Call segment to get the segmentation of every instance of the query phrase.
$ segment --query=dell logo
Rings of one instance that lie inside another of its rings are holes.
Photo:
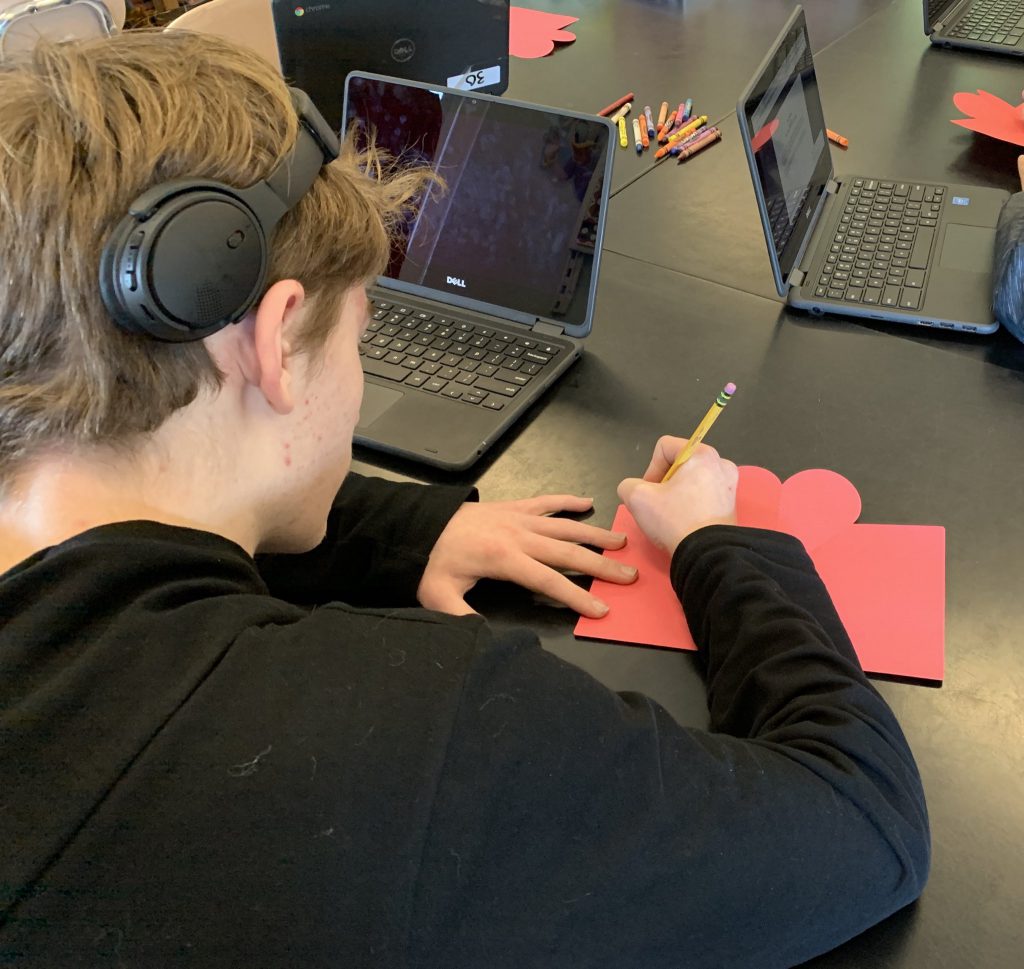
[[[404,63],[410,60],[414,55],[416,51],[415,43],[409,38],[401,38],[394,41],[391,50],[391,55],[394,61],[398,63]]]
[[[447,284],[449,285],[456,286],[462,288],[466,288],[466,284],[464,280],[456,277],[451,276],[447,276]]]

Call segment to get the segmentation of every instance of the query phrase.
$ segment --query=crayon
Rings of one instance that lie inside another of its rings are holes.
[[[607,117],[623,105],[634,100],[635,95],[631,91],[611,104],[602,109],[598,113],[598,115]]]
[[[619,139],[620,147],[624,148],[628,147],[628,138],[625,120],[625,118],[620,115],[617,121]]]
[[[688,136],[699,128],[704,126],[708,120],[708,116],[702,115],[691,120],[671,134],[667,143],[670,146]]]
[[[620,118],[625,118],[629,113],[631,109],[631,103],[627,103],[623,105],[612,114],[608,116],[610,121],[617,123]]]
[[[677,157],[679,163],[683,162],[693,155],[715,143],[721,139],[722,135],[721,130],[716,127],[707,131],[704,137],[696,139],[690,144],[681,150]]]
[[[848,139],[840,135],[836,132],[830,129],[826,129],[828,140],[845,149],[848,148]]]
[[[658,118],[658,127],[664,127],[669,105],[667,101],[663,101],[660,106]]]
[[[669,481],[683,464],[690,458],[726,405],[735,393],[737,389],[735,383],[729,382],[725,386],[716,399],[709,410],[663,477],[661,484]]]
[[[644,107],[643,113],[646,120],[646,126],[648,137],[654,137],[656,132],[655,124],[654,123],[650,106],[649,105]]]
[[[669,114],[659,136],[659,143],[664,143],[667,139],[670,132],[675,124],[676,114],[674,110],[673,112]]]
[[[650,137],[647,129],[644,123],[638,119],[634,119],[637,120],[642,147],[645,151],[649,147],[650,141]]]
[[[706,137],[709,133],[721,131],[715,126],[705,128],[701,128],[680,141],[676,142],[669,146],[669,155],[676,156],[685,148],[702,138]]]
[[[643,151],[643,145],[641,135],[641,127],[638,118],[632,118],[632,125],[635,147],[637,154],[641,154]]]
[[[688,98],[685,102],[684,108],[683,119],[684,122],[689,120],[691,116],[693,103],[692,99]]]

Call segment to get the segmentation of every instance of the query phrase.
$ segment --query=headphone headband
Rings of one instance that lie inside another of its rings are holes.
[[[278,222],[309,190],[323,167],[339,156],[339,140],[304,92],[289,88],[300,121],[297,139],[291,151],[268,177],[243,190],[209,179],[178,179],[152,187],[137,197],[105,243],[100,262],[100,290],[105,306],[115,321],[127,331],[165,341],[182,342],[199,340],[244,317],[263,293],[269,261],[269,240]]]

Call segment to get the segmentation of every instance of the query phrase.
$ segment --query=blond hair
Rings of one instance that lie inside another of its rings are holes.
[[[107,314],[98,291],[99,258],[104,241],[138,194],[158,182],[184,177],[216,179],[242,188],[271,173],[296,140],[298,119],[283,79],[263,60],[218,38],[184,32],[132,32],[106,40],[39,47],[29,59],[0,70],[0,484],[27,458],[46,447],[103,444],[123,445],[159,427],[174,411],[192,402],[202,389],[216,390],[223,378],[203,343],[163,343],[121,331]],[[394,230],[407,218],[429,175],[386,172],[373,149],[360,153],[349,138],[339,159],[324,169],[304,199],[282,219],[274,234],[267,285],[291,277],[303,283],[314,308],[295,343],[296,352],[317,353],[330,331],[344,292],[384,271]]]

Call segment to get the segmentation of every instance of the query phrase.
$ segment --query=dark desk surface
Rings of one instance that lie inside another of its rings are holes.
[[[658,432],[689,430],[726,379],[740,385],[729,415],[715,427],[713,444],[738,462],[769,466],[783,477],[806,467],[831,467],[853,480],[863,497],[862,521],[937,524],[947,527],[947,671],[941,688],[887,681],[878,684],[903,723],[923,773],[933,825],[934,863],[931,879],[920,902],[812,964],[817,967],[906,967],[940,969],[1019,966],[1024,952],[1024,633],[1024,597],[1014,588],[1024,560],[1024,348],[1005,334],[976,339],[833,320],[814,321],[786,310],[774,294],[750,185],[734,128],[733,137],[680,170],[654,169],[619,193],[611,210],[598,313],[586,356],[523,424],[467,475],[489,499],[568,489],[596,496],[595,522],[609,524],[616,506],[615,486],[622,477],[643,471]],[[843,4],[811,6],[811,31],[839,38],[817,58],[829,118],[852,139],[842,166],[1012,186],[1012,152],[1004,152],[949,124],[954,90],[982,86],[1013,99],[1024,81],[1016,63],[927,49],[915,0],[893,4]],[[640,94],[631,59],[646,63],[628,23],[643,9],[680,43],[695,44],[690,32],[705,31],[707,53],[730,30],[744,54],[730,67],[710,56],[683,70],[728,112],[759,45],[767,45],[787,11],[778,3],[647,4],[598,2],[575,46],[542,62],[517,62],[513,95],[539,94],[547,83],[567,103],[583,106],[585,76],[616,91],[626,77]],[[527,623],[538,630],[547,648],[581,666],[613,688],[646,691],[686,724],[706,722],[703,686],[691,656],[574,640],[572,616],[519,590],[493,585],[479,589],[474,604],[497,623]],[[692,185],[694,199],[715,199],[715,205],[675,209],[677,224],[702,234],[657,244],[665,196],[685,197]],[[381,460],[360,450],[357,469],[438,481],[428,470]],[[851,9],[874,15],[850,32]],[[599,53],[584,76],[588,43]],[[603,74],[609,59],[618,73],[610,82]],[[738,266],[734,276],[722,272],[728,257]],[[881,54],[868,51],[868,40],[884,43]]]

